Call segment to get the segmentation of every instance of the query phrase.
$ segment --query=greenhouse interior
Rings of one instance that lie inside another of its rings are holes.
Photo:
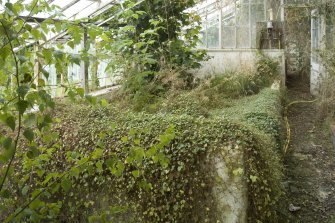
[[[44,222],[79,223],[176,223],[265,223],[320,222],[331,223],[335,221],[335,90],[335,0],[4,0],[0,0],[0,223],[40,223]]]

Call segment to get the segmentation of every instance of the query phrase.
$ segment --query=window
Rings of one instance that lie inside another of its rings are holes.
[[[207,35],[207,47],[210,48],[218,48],[220,47],[219,42],[220,37],[219,34],[219,14],[217,13],[213,14],[215,15],[210,15],[212,16],[208,19],[207,20],[207,29],[206,27]]]
[[[197,11],[202,14],[204,20],[202,33],[203,47],[210,48],[256,48],[256,23],[265,21],[265,0],[222,0],[220,1],[210,1],[212,2]]]

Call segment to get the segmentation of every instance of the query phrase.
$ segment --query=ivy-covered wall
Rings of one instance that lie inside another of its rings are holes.
[[[279,155],[281,126],[279,92],[266,89],[257,94],[241,101],[227,111],[213,113],[207,118],[202,116],[164,113],[150,114],[141,113],[137,114],[125,111],[121,114],[119,110],[102,108],[91,108],[65,105],[63,111],[58,112],[58,117],[64,121],[57,129],[63,140],[64,147],[83,152],[91,150],[100,139],[101,131],[105,135],[103,142],[106,148],[104,152],[107,156],[113,154],[121,161],[125,159],[126,154],[143,149],[143,154],[138,154],[142,164],[138,177],[133,176],[134,165],[126,159],[122,167],[121,178],[110,177],[108,167],[97,175],[91,187],[105,188],[97,191],[97,198],[92,198],[94,205],[81,209],[79,213],[77,207],[63,206],[64,211],[72,211],[75,217],[83,213],[99,213],[105,208],[105,204],[114,205],[127,205],[127,209],[120,213],[118,219],[125,219],[128,222],[155,222],[254,222],[258,219],[262,222],[276,222],[275,204],[281,192],[280,182],[282,168]],[[153,145],[165,139],[160,137],[169,126],[174,126],[172,142],[159,149],[159,153],[153,153]],[[72,191],[75,195],[73,199],[80,196],[74,187]],[[159,154],[166,155],[167,160],[160,160]],[[89,176],[82,183],[89,182],[93,179]],[[142,188],[145,181],[148,189]],[[96,200],[104,195],[103,201]],[[108,160],[102,160],[104,167]],[[106,187],[111,193],[106,195]],[[66,154],[70,151],[61,151]],[[253,107],[258,109],[248,110]]]

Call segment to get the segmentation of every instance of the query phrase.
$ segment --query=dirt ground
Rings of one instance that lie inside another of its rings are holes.
[[[290,106],[288,116],[291,127],[291,142],[286,156],[284,161],[286,169],[286,177],[283,183],[287,191],[285,205],[288,210],[290,205],[301,209],[297,211],[285,211],[286,222],[319,223],[335,223],[335,150],[333,147],[329,125],[322,119],[315,103],[301,103]],[[310,95],[308,83],[305,83],[300,76],[288,77],[287,85],[288,87],[288,101],[313,100],[314,98]]]

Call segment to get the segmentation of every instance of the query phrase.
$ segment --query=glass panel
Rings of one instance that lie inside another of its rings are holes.
[[[250,36],[249,27],[237,27],[237,48],[250,48]]]
[[[254,25],[257,23],[255,22],[264,22],[265,20],[264,5],[262,4],[251,4],[251,24]]]
[[[68,78],[70,83],[76,83],[80,82],[81,78],[80,80],[80,66],[75,64],[71,65],[69,65],[68,70]]]
[[[214,12],[218,10],[217,4],[215,3],[212,4],[208,6],[207,7],[207,14],[209,14]]]
[[[237,8],[237,24],[240,25],[249,25],[249,4],[242,4],[238,7]]]
[[[205,30],[201,30],[199,36],[199,38],[201,41],[198,46],[201,48],[207,48],[207,43],[206,34]]]
[[[221,4],[222,4],[223,7],[228,6],[235,6],[235,0],[222,0]]]
[[[219,46],[219,18],[215,18],[217,19],[213,19],[209,21],[208,20],[207,29],[207,40],[208,48],[218,48]]]
[[[64,10],[64,15],[68,18],[69,18],[78,13],[82,13],[85,9],[86,13],[83,13],[81,17],[77,17],[76,19],[82,18],[87,16],[91,14],[86,12],[90,11],[88,10],[93,10],[102,8],[109,4],[115,4],[115,0],[98,0],[100,1],[94,0],[55,0],[49,3],[49,4],[53,6],[55,5],[59,7]],[[35,17],[47,18],[51,15],[48,13],[38,13]],[[33,1],[31,0],[24,0],[22,4],[29,4]],[[9,2],[14,3],[18,1],[19,0],[9,0]],[[0,13],[3,8],[3,3],[1,4],[0,5]],[[22,15],[27,15],[30,13],[28,12],[23,12]]]
[[[69,1],[60,0],[56,0],[52,2],[51,5],[56,5],[60,7],[61,8],[62,8],[69,4]]]
[[[235,48],[236,46],[236,42],[235,44],[236,39],[235,34],[235,26],[229,26],[231,27],[223,26],[222,29],[222,40],[223,48]]]
[[[264,0],[250,0],[250,3],[253,4],[253,3],[256,4],[260,4],[264,5]]]
[[[69,18],[75,15],[88,7],[93,4],[91,1],[86,0],[82,0],[80,1],[67,9],[63,12],[66,17]]]
[[[207,47],[210,48],[218,48],[219,46],[219,14],[217,13],[213,14],[212,13],[209,17],[208,15],[207,26]]]
[[[235,5],[236,4],[233,4],[226,6],[222,8],[222,22],[224,26],[230,26],[235,25],[236,16]]]

